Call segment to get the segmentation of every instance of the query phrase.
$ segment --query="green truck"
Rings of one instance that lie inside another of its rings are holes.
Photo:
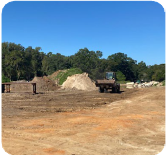
[[[113,90],[111,91],[115,93],[120,92],[120,84],[116,82],[116,73],[114,72],[106,72],[105,79],[103,80],[96,80],[95,84],[97,88],[98,86],[99,88],[99,92],[102,93],[105,91],[109,91],[107,90],[111,89]]]

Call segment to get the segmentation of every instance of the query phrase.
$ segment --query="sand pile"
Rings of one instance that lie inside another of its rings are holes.
[[[71,89],[84,90],[88,91],[97,90],[97,88],[90,78],[89,78],[87,73],[82,73],[84,74],[76,74],[71,76],[67,78],[67,80],[63,83],[62,88],[67,89]]]
[[[53,91],[58,89],[57,85],[51,80],[47,77],[45,76],[43,77],[34,77],[34,79],[30,82],[36,82],[37,92],[46,91]]]

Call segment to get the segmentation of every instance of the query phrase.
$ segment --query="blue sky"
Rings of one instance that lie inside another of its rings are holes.
[[[37,47],[41,47],[43,52],[48,53],[48,52],[59,53],[68,56],[75,54],[80,49],[86,47],[90,50],[98,51],[99,50],[103,52],[103,58],[107,58],[108,56],[118,52],[124,53],[138,62],[143,61],[148,65],[151,65],[165,63],[165,17],[164,8],[159,3],[150,1],[130,2],[113,2],[109,1],[105,2],[91,2],[87,1],[81,2],[64,2],[62,1],[58,2],[54,1],[46,2],[41,1],[37,2],[29,1],[30,2],[23,1],[17,2],[13,1],[5,5],[2,11],[2,42],[13,42],[17,44],[20,44],[25,47],[32,46],[33,48]]]

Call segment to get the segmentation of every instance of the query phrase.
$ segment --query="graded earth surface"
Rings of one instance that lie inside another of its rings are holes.
[[[31,92],[20,92],[2,93],[2,147],[7,153],[17,155],[66,155],[137,155],[158,154],[163,150],[165,142],[165,87],[155,87],[135,89],[127,89],[123,86],[120,93],[99,93],[96,89],[96,91],[60,90],[43,92],[39,92],[33,95]]]

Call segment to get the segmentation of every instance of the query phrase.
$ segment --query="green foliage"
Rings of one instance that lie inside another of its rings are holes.
[[[45,55],[42,61],[42,70],[44,74],[45,75],[49,75],[56,71],[57,70],[59,70],[68,69],[72,67],[71,65],[71,61],[69,57],[66,57],[58,53],[56,54],[52,54],[52,52],[50,52],[46,55]]]
[[[160,81],[160,82],[164,80],[165,80],[165,64],[156,65],[156,64],[152,66],[148,66],[146,69],[145,71],[144,69],[144,74],[146,74],[146,80],[147,78],[150,82],[150,80]]]
[[[165,73],[163,71],[159,70],[155,71],[155,72],[152,77],[152,80],[161,81],[163,81],[165,78]]]
[[[55,77],[55,79],[59,79],[59,84],[62,85],[65,80],[66,82],[67,77],[70,76],[74,75],[75,74],[79,74],[83,73],[81,69],[77,68],[71,68],[69,69],[64,71],[58,72],[60,73],[56,76],[58,77]]]
[[[136,65],[135,67],[136,61],[129,57],[126,56],[128,55],[120,52],[118,53],[116,53],[112,55],[108,56],[107,61],[108,59],[108,71],[115,71],[113,72],[121,71],[125,76],[127,80],[129,80],[134,81],[132,80],[136,79]]]
[[[9,82],[10,82],[10,79],[4,76],[4,74],[2,74],[2,83]]]
[[[21,79],[30,80],[35,76],[40,76],[49,75],[58,70],[62,70],[67,69],[76,70],[70,68],[79,68],[83,72],[87,72],[90,78],[94,80],[99,79],[103,79],[106,72],[112,71],[117,72],[117,76],[119,81],[133,81],[138,80],[151,81],[149,80],[161,81],[165,80],[165,64],[156,65],[148,66],[142,61],[137,64],[137,61],[129,57],[125,54],[120,52],[110,55],[107,59],[102,59],[102,51],[91,51],[87,48],[81,49],[74,55],[70,56],[66,56],[59,54],[61,53],[54,54],[50,52],[46,54],[42,52],[40,47],[33,48],[30,46],[25,49],[22,45],[8,42],[2,42],[2,71],[5,77],[9,79],[10,81],[17,80]],[[60,83],[62,84],[68,75],[62,72],[61,75],[59,74]],[[74,72],[72,73],[76,73],[79,71]]]
[[[121,84],[125,84],[129,82],[132,82],[130,81],[117,81],[117,83]]]
[[[59,72],[57,76],[55,77],[56,81],[58,78],[58,80],[63,76],[66,71],[67,70],[62,70],[64,71]]]
[[[117,80],[120,81],[125,81],[126,79],[125,75],[120,71],[117,71],[116,74]]]
[[[165,81],[166,80],[162,81],[162,86],[165,86]]]
[[[86,72],[90,71],[90,69],[95,69],[95,68],[97,64],[97,62],[99,58],[98,57],[98,53],[97,55],[94,51],[90,51],[86,48],[82,49],[80,49],[74,56],[73,62],[74,62],[73,66],[77,68],[77,67]]]

